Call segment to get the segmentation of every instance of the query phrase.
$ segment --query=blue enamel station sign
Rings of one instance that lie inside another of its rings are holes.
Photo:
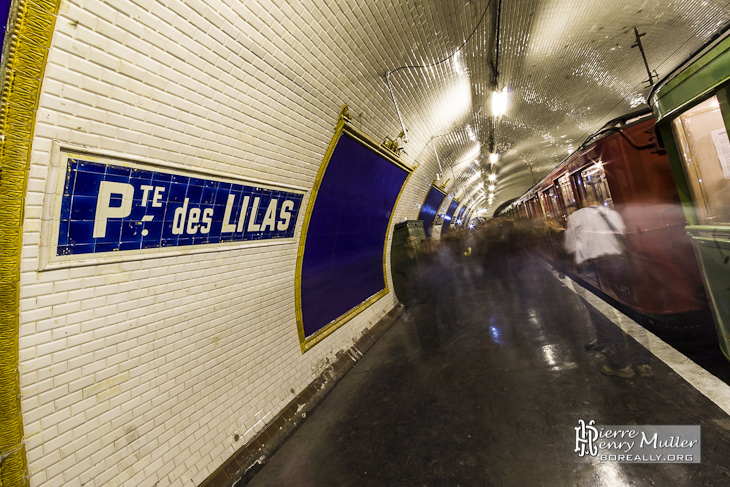
[[[176,173],[141,169],[124,165],[88,161],[69,157],[67,167],[61,207],[57,247],[57,255],[84,254],[243,241],[292,238],[304,193],[251,186],[218,180],[180,175]]]

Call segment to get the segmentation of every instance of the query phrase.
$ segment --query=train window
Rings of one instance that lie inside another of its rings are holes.
[[[717,97],[712,97],[679,115],[672,124],[692,192],[699,218],[705,224],[730,223],[730,143]]]
[[[542,201],[545,213],[547,219],[557,219],[560,213],[558,207],[556,198],[557,198],[554,187],[550,186],[549,188],[542,193]]]
[[[570,179],[570,175],[566,173],[558,179],[558,183],[564,206],[568,215],[572,214],[577,208],[577,202]]]
[[[578,174],[578,182],[577,186],[584,206],[601,205],[613,208],[613,203],[602,162],[599,161],[580,170]]]

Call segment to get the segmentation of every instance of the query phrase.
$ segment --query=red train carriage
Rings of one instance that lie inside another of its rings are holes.
[[[680,325],[685,329],[697,329],[705,324],[707,308],[700,272],[685,228],[686,224],[667,156],[655,141],[654,120],[648,112],[628,115],[610,122],[520,199],[513,214],[534,220],[545,228],[546,236],[542,252],[550,260],[641,315],[647,325]],[[624,251],[620,259],[593,259],[578,265],[565,250],[564,239],[569,217],[578,209],[597,205],[616,210],[626,226],[620,241]]]

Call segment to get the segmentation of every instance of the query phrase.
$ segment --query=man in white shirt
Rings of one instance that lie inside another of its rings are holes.
[[[581,265],[585,262],[596,258],[611,255],[620,255],[625,251],[620,237],[626,229],[621,215],[613,209],[603,206],[594,205],[577,210],[568,218],[564,244],[566,251],[574,256],[575,263]]]

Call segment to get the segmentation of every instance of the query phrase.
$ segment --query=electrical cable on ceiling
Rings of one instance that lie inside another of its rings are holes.
[[[448,56],[440,61],[427,65],[408,65],[399,67],[391,71],[386,71],[386,82],[395,106],[402,130],[404,134],[402,142],[407,143],[407,133],[392,87],[390,80],[390,75],[398,71],[405,69],[425,69],[437,66],[444,63],[450,59],[463,48],[476,32],[483,21],[491,4],[491,0],[489,0],[479,21],[472,32],[462,44]]]
[[[496,37],[495,56],[495,60],[493,72],[494,80],[494,88],[497,88],[497,83],[499,75],[499,58],[500,36],[501,7],[502,1],[503,0],[499,0],[497,8],[497,14]]]
[[[491,4],[491,0],[489,0],[481,17],[479,21],[472,32],[466,40],[453,52],[448,56],[442,60],[432,64],[428,65],[408,65],[397,68],[388,73],[394,73],[400,70],[405,69],[423,69],[437,66],[447,61],[451,58],[464,47],[467,43],[474,35],[481,24]]]

